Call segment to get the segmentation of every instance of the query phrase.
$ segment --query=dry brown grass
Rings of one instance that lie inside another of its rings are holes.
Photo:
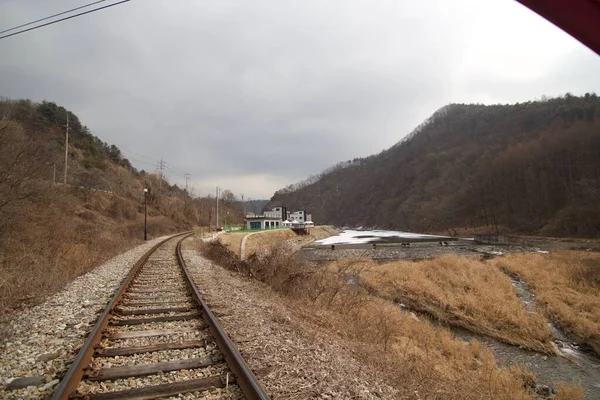
[[[9,229],[0,231],[0,319],[7,316],[10,311],[16,308],[33,304],[62,288],[65,284],[126,249],[143,240],[143,214],[133,215],[126,202],[117,200],[111,195],[92,193],[88,201],[82,202],[75,191],[65,191],[60,188],[48,186],[48,201],[23,205]],[[150,238],[177,231],[173,221],[163,216],[151,216],[148,220],[148,233]]]
[[[600,254],[578,251],[566,251],[549,254],[533,254],[511,255],[491,261],[495,265],[508,273],[516,275],[528,284],[536,295],[536,300],[543,308],[549,317],[553,319],[567,334],[576,340],[592,347],[596,353],[600,355]]]
[[[280,230],[266,231],[258,233],[248,237],[246,241],[246,248],[245,253],[246,259],[256,253],[266,253],[271,251],[273,247],[287,240],[294,239],[298,237],[291,229],[282,229]]]
[[[467,258],[451,255],[433,259],[414,262],[408,261],[396,261],[384,264],[377,264],[371,261],[361,261],[362,269],[358,272],[361,283],[376,291],[378,295],[391,301],[407,304],[410,308],[431,314],[441,321],[479,333],[494,337],[505,342],[548,353],[555,352],[550,331],[543,316],[537,313],[529,314],[517,296],[509,279],[496,268],[475,258]]]
[[[566,384],[562,383],[557,385],[556,392],[553,400],[585,400],[585,395],[581,387],[573,384]]]
[[[81,208],[76,199],[56,190],[55,201],[42,209],[34,207],[27,208],[22,218],[18,221],[12,234],[2,236],[0,263],[2,267],[0,277],[0,314],[16,307],[34,302],[55,291],[74,278],[88,271],[92,266],[121,251],[134,241],[108,229],[106,219],[94,211]],[[70,214],[65,213],[68,208],[72,210]]]
[[[5,318],[11,309],[39,301],[59,289],[71,280],[135,243],[143,240],[143,206],[140,189],[153,181],[153,175],[137,176],[128,169],[106,162],[99,153],[93,161],[74,140],[70,149],[69,186],[52,185],[51,166],[61,159],[56,140],[61,135],[57,126],[43,127],[32,119],[22,125],[17,121],[3,121],[0,128],[0,240],[0,319]],[[153,192],[149,192],[148,232],[150,237],[166,234],[186,225],[189,219],[182,213],[185,208],[184,196],[162,195],[154,201]],[[109,187],[115,195],[95,190]]]
[[[240,256],[240,252],[241,244],[243,237],[247,235],[247,232],[229,232],[218,236],[218,240],[230,249],[234,253],[238,256]]]
[[[310,236],[315,240],[319,240],[324,239],[328,237],[338,235],[341,231],[333,226],[329,225],[320,225],[314,227],[310,229]]]
[[[308,235],[297,235],[290,229],[267,231],[251,236],[247,239],[246,246],[246,259],[255,253],[262,254],[267,254],[272,251],[275,247],[285,242],[288,248],[296,250],[305,245],[313,241],[323,239],[339,233],[333,226],[316,226],[311,228]],[[232,246],[231,249],[235,251]]]
[[[496,363],[492,351],[475,341],[469,344],[453,338],[448,330],[437,328],[424,319],[417,319],[386,300],[370,294],[362,286],[351,283],[348,279],[358,266],[354,262],[335,263],[323,268],[300,264],[283,249],[279,248],[267,255],[255,255],[246,262],[238,260],[234,254],[218,243],[204,245],[205,255],[223,265],[254,277],[268,284],[282,295],[299,316],[316,324],[324,330],[340,336],[353,343],[356,356],[365,363],[379,371],[386,381],[397,388],[406,398],[457,399],[534,399],[529,388],[533,378],[531,374],[518,368],[499,368]]]

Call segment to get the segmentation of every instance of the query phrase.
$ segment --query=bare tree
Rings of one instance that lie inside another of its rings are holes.
[[[0,132],[0,142],[3,143],[0,149],[0,214],[10,213],[24,201],[40,193],[40,186],[36,184],[36,180],[41,177],[44,166],[45,155],[42,147],[26,137],[23,131],[17,126],[10,126]]]

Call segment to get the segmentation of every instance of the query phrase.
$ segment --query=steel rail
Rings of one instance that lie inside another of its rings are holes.
[[[204,301],[186,266],[181,250],[181,245],[184,240],[192,234],[189,234],[182,238],[178,243],[176,247],[176,255],[180,266],[185,276],[189,286],[196,301],[201,308],[202,318],[207,324],[218,345],[219,349],[224,356],[227,363],[236,378],[236,382],[242,391],[247,400],[269,400],[268,396],[245,361],[231,341],[223,329],[210,309]]]
[[[52,396],[52,400],[66,400],[74,395],[83,377],[85,368],[90,364],[96,345],[102,340],[102,333],[106,328],[110,320],[109,316],[114,307],[119,301],[141,268],[152,254],[161,246],[168,241],[176,237],[189,234],[186,232],[171,236],[155,245],[136,262],[111,300],[100,316],[96,324],[88,336],[76,357],[73,363],[63,378]]]

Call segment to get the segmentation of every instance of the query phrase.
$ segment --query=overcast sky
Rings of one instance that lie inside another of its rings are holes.
[[[73,111],[95,134],[120,146],[136,167],[154,172],[154,159],[162,158],[171,166],[191,174],[190,184],[201,194],[212,193],[216,184],[250,198],[268,198],[278,189],[343,160],[366,156],[390,147],[441,106],[453,102],[510,103],[566,93],[600,92],[600,57],[568,35],[513,0],[439,0],[435,1],[273,0],[133,0],[128,3],[0,41],[0,96],[53,101]],[[0,4],[0,30],[60,12],[93,0],[3,0]],[[182,174],[169,170],[170,182],[182,184]]]

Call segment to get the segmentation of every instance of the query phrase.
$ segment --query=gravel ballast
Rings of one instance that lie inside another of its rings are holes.
[[[204,258],[195,250],[191,250],[192,242],[188,240],[183,253],[188,268],[203,296],[213,311],[219,314],[219,321],[268,393],[273,398],[371,399],[398,398],[396,390],[377,378],[377,371],[371,370],[354,357],[351,351],[339,337],[329,336],[313,324],[294,317],[294,312],[286,307],[286,301],[271,290],[268,286],[225,269]]]
[[[132,267],[152,246],[166,238],[162,237],[147,242],[115,257],[88,273],[77,278],[66,286],[62,291],[50,297],[43,303],[30,309],[16,312],[8,324],[8,335],[0,341],[0,397],[10,399],[23,399],[48,398],[70,365],[101,312],[106,306],[110,298]],[[9,389],[16,386],[28,386],[28,387],[13,390]]]

